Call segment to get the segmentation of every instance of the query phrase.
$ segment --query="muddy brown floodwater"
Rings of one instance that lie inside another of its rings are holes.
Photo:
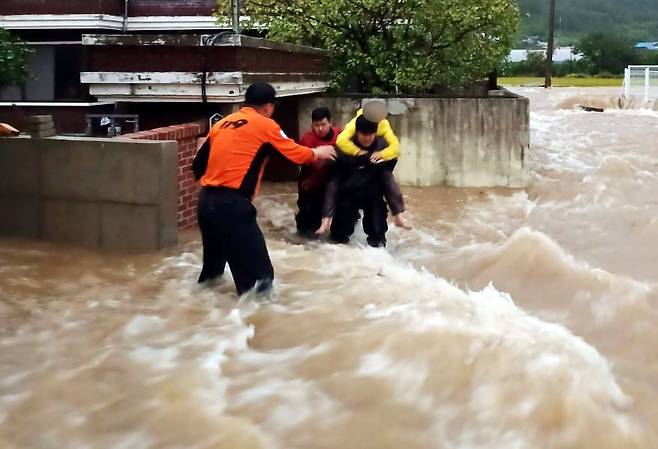
[[[198,232],[185,234],[184,243],[170,253],[138,256],[102,255],[53,245],[7,240],[0,242],[0,448],[148,449],[339,449],[655,449],[658,445],[658,287],[658,113],[645,110],[612,110],[592,114],[572,107],[585,101],[614,106],[616,91],[588,89],[556,89],[549,92],[530,88],[518,90],[531,99],[531,181],[527,190],[426,188],[404,188],[414,231],[391,230],[388,249],[368,249],[361,231],[348,247],[301,241],[294,234],[294,186],[268,185],[257,204],[277,275],[277,300],[259,304],[236,298],[230,278],[213,289],[200,289],[194,284],[202,263]]]

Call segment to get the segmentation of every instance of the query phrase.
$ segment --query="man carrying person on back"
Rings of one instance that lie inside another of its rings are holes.
[[[403,197],[393,173],[400,150],[400,143],[391,128],[390,124],[386,118],[387,112],[386,105],[379,101],[370,101],[364,105],[363,109],[358,111],[356,117],[349,122],[338,137],[337,142],[339,153],[343,174],[334,178],[326,190],[325,203],[321,225],[316,234],[321,235],[331,230],[335,241],[346,240],[342,237],[335,238],[337,226],[332,226],[333,215],[336,210],[336,205],[348,200],[341,185],[348,177],[345,173],[346,162],[355,157],[361,162],[366,162],[363,155],[377,168],[361,165],[359,170],[365,170],[360,174],[354,173],[352,179],[368,179],[370,183],[377,182],[393,215],[395,224],[406,229],[413,228],[407,221],[404,213],[405,209]],[[372,196],[373,201],[380,202],[378,197]],[[379,179],[373,178],[374,173],[379,173]],[[359,192],[353,192],[353,195],[364,195]],[[373,223],[367,225],[364,218],[364,229]],[[373,241],[378,239],[369,239],[369,245]],[[374,186],[363,185],[369,189]],[[339,227],[345,227],[343,222]],[[374,136],[369,135],[372,130]],[[372,145],[377,147],[374,151]]]
[[[238,294],[242,295],[255,287],[257,293],[264,293],[270,289],[274,274],[264,238],[256,220],[256,210],[250,201],[258,193],[264,169],[270,155],[277,151],[294,163],[304,164],[319,160],[334,160],[335,149],[327,144],[313,149],[299,145],[285,135],[278,124],[271,118],[274,112],[276,92],[272,86],[266,83],[255,83],[250,86],[245,95],[245,106],[239,111],[228,116],[213,126],[206,141],[195,157],[193,169],[202,186],[199,198],[198,219],[203,241],[203,268],[198,281],[200,283],[216,279],[223,275],[226,263],[230,266]]]
[[[384,178],[382,173],[391,169],[384,163],[373,163],[372,158],[388,146],[387,140],[377,135],[378,123],[372,122],[361,115],[355,121],[355,134],[351,141],[358,147],[358,155],[351,156],[340,153],[335,165],[332,178],[327,187],[323,216],[329,223],[332,240],[337,243],[347,243],[353,233],[359,217],[359,211],[363,210],[363,226],[369,245],[375,247],[386,246],[387,218],[387,205],[383,197],[388,188],[384,179],[395,181],[392,176]]]
[[[356,120],[361,116],[377,125],[376,132],[377,137],[382,139],[386,142],[386,146],[378,151],[372,153],[370,159],[373,164],[381,164],[388,169],[381,171],[381,181],[384,187],[384,195],[393,216],[394,222],[397,226],[408,230],[413,228],[406,219],[404,201],[398,184],[394,177],[393,172],[400,153],[400,143],[387,118],[388,111],[385,103],[377,100],[371,100],[363,105],[362,109],[358,111],[356,116],[348,123],[338,137],[336,143],[337,148],[344,154],[354,156],[364,154],[364,152],[354,140],[356,132]],[[329,222],[325,216],[318,233],[326,232]]]

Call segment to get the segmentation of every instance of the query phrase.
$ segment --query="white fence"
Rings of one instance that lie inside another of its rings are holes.
[[[623,94],[626,98],[637,97],[643,98],[645,102],[658,98],[658,65],[644,66],[636,65],[632,65],[626,68],[623,89]]]

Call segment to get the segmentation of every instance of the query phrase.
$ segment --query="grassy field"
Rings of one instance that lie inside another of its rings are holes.
[[[561,78],[553,78],[553,87],[621,87],[624,79],[618,78],[607,78],[587,77],[583,78],[569,77],[565,77]],[[518,86],[536,86],[544,84],[544,79],[539,77],[499,77],[497,82],[501,85]]]

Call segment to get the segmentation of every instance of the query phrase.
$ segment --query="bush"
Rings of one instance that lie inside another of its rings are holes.
[[[589,66],[588,62],[583,60],[577,61],[567,61],[559,63],[554,64],[553,73],[555,76],[562,77],[566,76],[577,77],[585,77],[589,72]]]
[[[19,84],[25,80],[29,75],[27,65],[27,61],[30,51],[24,43],[10,34],[7,30],[0,28],[0,88]]]

